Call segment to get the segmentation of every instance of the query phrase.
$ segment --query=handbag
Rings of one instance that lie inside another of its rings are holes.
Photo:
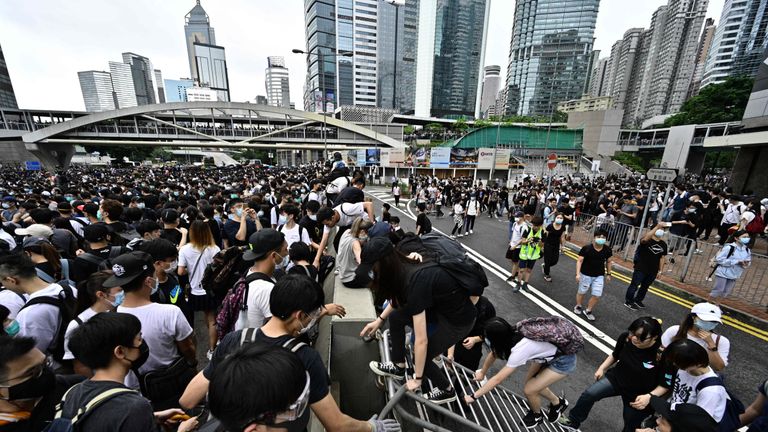
[[[168,366],[151,371],[139,376],[139,383],[142,394],[153,403],[153,406],[169,401],[177,401],[188,385],[198,372],[195,366],[191,365],[184,357],[180,357]]]

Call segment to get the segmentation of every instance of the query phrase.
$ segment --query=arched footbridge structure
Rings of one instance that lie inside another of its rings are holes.
[[[257,104],[229,102],[184,102],[146,105],[96,113],[54,113],[38,110],[0,111],[0,138],[20,137],[25,148],[49,167],[67,167],[77,145],[122,146],[160,146],[210,148],[247,148],[329,150],[376,148],[403,148],[403,126],[394,124],[358,124],[315,113]]]

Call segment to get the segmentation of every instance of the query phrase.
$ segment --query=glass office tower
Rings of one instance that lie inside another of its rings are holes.
[[[13,87],[10,78],[4,56],[0,46],[0,108],[10,108],[17,109],[18,107]]]

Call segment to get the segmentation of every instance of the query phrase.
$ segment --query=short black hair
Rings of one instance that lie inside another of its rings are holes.
[[[148,254],[151,256],[153,261],[161,261],[173,257],[178,257],[178,251],[174,243],[166,239],[159,238],[149,241],[145,241],[139,246],[139,250]]]
[[[221,421],[229,431],[239,431],[256,422],[255,417],[269,413],[276,414],[284,411],[297,400],[306,385],[307,373],[298,356],[279,346],[271,346],[260,344],[247,344],[225,359],[214,371],[211,377],[209,388],[209,406],[212,414]],[[259,389],[259,391],[241,392],[243,388]],[[268,423],[275,419],[265,418],[263,422]]]
[[[306,203],[306,210],[311,212],[313,213],[317,213],[320,208],[320,204],[317,200],[313,200]]]
[[[143,210],[137,207],[128,207],[124,212],[125,217],[131,222],[136,222],[140,221],[143,215]]]
[[[36,344],[35,339],[28,337],[22,337],[20,336],[12,337],[5,334],[0,334],[0,382],[4,382],[7,381],[8,370],[7,365],[11,362],[23,356],[35,348]]]
[[[320,223],[325,222],[323,221],[329,220],[333,217],[334,211],[329,207],[323,207],[318,210],[317,215],[317,221]]]
[[[390,223],[393,224],[399,224],[400,222],[400,218],[397,216],[391,216],[390,219]]]
[[[608,237],[608,232],[604,229],[597,229],[596,231],[595,229],[594,237],[603,236],[601,237]]]
[[[154,231],[161,230],[162,228],[156,221],[148,220],[143,220],[136,226],[136,230],[138,234],[142,236],[147,233]]]
[[[292,204],[286,204],[280,208],[278,211],[287,215],[291,215],[294,217],[294,221],[298,222],[299,217],[301,212],[299,208],[296,205]]]
[[[275,285],[270,294],[270,310],[274,316],[282,320],[288,319],[291,314],[296,311],[301,311],[309,313],[321,307],[324,303],[324,294],[322,288],[319,284],[305,275],[297,274],[287,274],[281,278]]]
[[[34,262],[24,253],[16,253],[14,254],[10,254],[0,257],[0,279],[12,276],[24,279],[33,279],[37,274]]]
[[[0,305],[0,323],[4,322],[8,318],[10,314],[10,310],[5,306],[4,305]]]
[[[118,346],[129,347],[134,347],[134,339],[141,331],[141,323],[137,317],[129,313],[112,312],[97,314],[74,330],[69,341],[69,349],[78,360],[93,370],[103,369],[108,367],[113,358],[114,348]]]
[[[173,209],[164,209],[161,213],[161,218],[164,223],[174,223],[178,221],[179,219],[179,212]]]
[[[386,203],[384,203],[382,207],[387,210],[387,211],[391,209],[391,208],[390,204]]]
[[[539,226],[543,225],[543,218],[540,216],[534,216],[531,220],[531,224],[534,226]]]
[[[705,367],[709,366],[709,358],[706,350],[699,344],[686,338],[687,339],[681,339],[671,343],[665,350],[665,354],[668,360],[678,369],[686,369],[692,367]]]
[[[312,261],[313,255],[308,245],[301,241],[297,241],[292,244],[289,249],[289,256],[291,261],[302,261],[300,260]]]
[[[420,212],[424,212],[426,209],[426,204],[424,203],[419,203],[417,206],[417,207]]]
[[[655,337],[659,337],[662,333],[662,327],[658,320],[649,316],[641,317],[632,322],[628,328],[629,333],[637,335],[643,340]]]

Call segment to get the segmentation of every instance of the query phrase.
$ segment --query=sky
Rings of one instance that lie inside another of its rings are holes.
[[[154,68],[162,70],[163,79],[176,79],[190,76],[183,30],[185,14],[194,6],[195,0],[1,0],[0,5],[0,40],[20,107],[30,109],[85,110],[77,72],[87,70],[108,70],[108,61],[121,61],[121,53],[130,51],[151,58]],[[201,0],[216,32],[216,43],[226,48],[232,101],[253,101],[257,95],[266,95],[264,77],[268,55],[284,56],[290,72],[291,99],[301,110],[306,65],[304,56],[290,53],[293,48],[305,49],[303,6],[305,0]],[[653,11],[668,0],[602,0],[597,20],[595,49],[601,49],[603,58],[608,56],[612,45],[631,27],[648,27]],[[500,65],[505,76],[515,1],[511,0],[490,0],[491,9],[485,65]],[[707,16],[719,20],[724,0],[710,0]]]

